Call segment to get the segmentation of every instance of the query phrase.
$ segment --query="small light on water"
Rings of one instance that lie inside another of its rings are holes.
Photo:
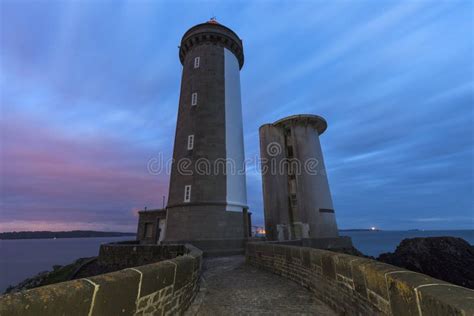
[[[376,227],[371,227],[371,230],[374,231],[376,230]]]

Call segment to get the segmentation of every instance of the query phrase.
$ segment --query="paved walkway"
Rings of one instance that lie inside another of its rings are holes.
[[[205,259],[204,264],[203,279],[201,283],[201,289],[195,300],[187,312],[187,315],[316,315],[337,315],[326,305],[315,297],[311,292],[292,281],[266,271],[245,264],[243,256],[233,256],[229,257]]]

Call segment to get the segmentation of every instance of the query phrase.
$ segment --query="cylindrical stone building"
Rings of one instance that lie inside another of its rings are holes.
[[[208,245],[222,243],[223,239],[231,244],[234,239],[238,245],[248,234],[246,184],[244,162],[243,132],[240,87],[240,71],[244,62],[242,41],[232,30],[212,20],[206,23],[194,26],[185,33],[181,41],[179,57],[183,67],[179,105],[167,210],[167,226],[166,241],[188,241],[205,240],[204,244]],[[235,247],[231,245],[225,247]]]
[[[262,171],[266,235],[269,240],[288,240],[301,239],[312,240],[308,245],[325,248],[344,246],[350,246],[350,240],[345,238],[339,238],[334,209],[325,168],[319,137],[327,128],[327,123],[322,117],[315,115],[294,115],[260,127],[260,144],[262,163]]]

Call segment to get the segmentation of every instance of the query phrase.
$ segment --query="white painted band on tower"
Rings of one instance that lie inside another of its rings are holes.
[[[225,210],[232,211],[242,211],[242,207],[233,205],[247,205],[246,182],[245,176],[243,130],[240,85],[240,72],[238,60],[232,52],[224,47],[225,89],[225,105],[226,135],[226,155],[227,159],[226,166],[226,175],[227,194],[226,199],[228,204]]]

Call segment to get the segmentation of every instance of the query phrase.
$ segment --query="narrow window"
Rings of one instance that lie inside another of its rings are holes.
[[[197,105],[197,99],[198,95],[197,92],[193,92],[195,93],[192,93],[191,104],[193,106]]]
[[[290,188],[290,193],[295,194],[296,192],[296,180],[294,179],[290,179],[289,183],[290,185],[289,184]]]
[[[195,57],[194,62],[194,66],[195,70],[197,68],[199,68],[200,64],[200,57]]]
[[[321,208],[320,207],[319,212],[324,213],[334,213],[334,210],[332,209],[325,209]]]
[[[297,199],[296,194],[291,194],[290,197],[291,201],[291,205],[294,206],[298,205],[297,204]]]
[[[288,146],[287,149],[287,154],[288,158],[293,158],[294,154],[293,152],[293,148],[292,146]]]
[[[184,196],[184,202],[190,202],[191,194],[191,185],[185,185]]]
[[[192,150],[194,145],[194,135],[188,135],[188,139],[187,148],[188,150]]]

